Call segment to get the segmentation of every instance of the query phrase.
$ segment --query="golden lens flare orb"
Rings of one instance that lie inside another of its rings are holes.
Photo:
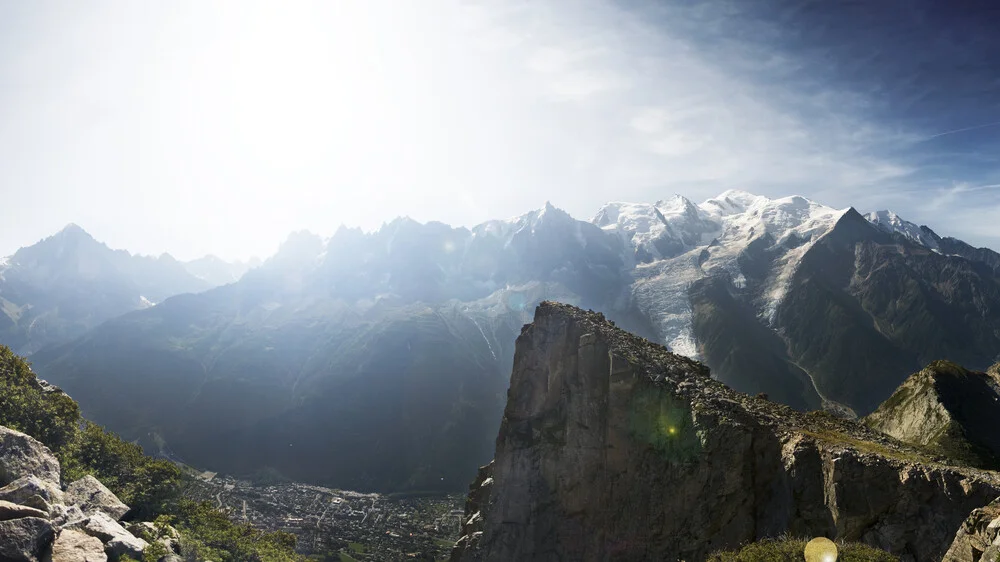
[[[817,537],[808,542],[805,548],[804,555],[806,562],[836,562],[838,555],[838,550],[835,543],[831,540],[823,537]]]

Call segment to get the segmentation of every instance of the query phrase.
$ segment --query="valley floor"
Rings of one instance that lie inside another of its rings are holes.
[[[446,560],[459,533],[464,498],[458,495],[445,496],[401,497],[345,491],[298,483],[261,484],[210,473],[204,473],[186,484],[183,494],[190,499],[211,501],[214,506],[228,512],[236,522],[246,521],[261,529],[287,531],[298,536],[298,551],[320,561],[376,560],[381,561],[410,560]]]

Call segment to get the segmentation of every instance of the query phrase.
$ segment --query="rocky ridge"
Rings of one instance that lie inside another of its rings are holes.
[[[940,561],[967,514],[1000,497],[1000,473],[949,464],[946,459],[858,424],[823,414],[805,414],[767,400],[739,393],[710,378],[707,367],[614,327],[602,315],[547,301],[537,308],[534,322],[524,327],[518,339],[507,404],[497,441],[495,461],[481,470],[468,497],[463,535],[453,553],[452,561],[549,560],[704,560],[711,551],[782,534],[818,536],[864,542],[915,562]]]
[[[995,365],[987,372],[971,371],[948,361],[936,361],[910,377],[884,403],[864,420],[867,425],[900,440],[934,449],[950,458],[960,460],[971,465],[993,469],[1000,468],[1000,435],[996,430],[996,421],[1000,416],[1000,364]]]
[[[1000,499],[989,505],[975,510],[970,515],[963,523],[956,536],[955,540],[941,562],[1000,562]]]
[[[0,426],[0,560],[7,562],[103,562],[128,557],[139,560],[149,545],[147,541],[134,535],[135,531],[161,543],[166,554],[159,558],[160,562],[178,562],[179,545],[176,532],[166,527],[161,529],[149,523],[122,523],[121,519],[128,513],[129,507],[122,502],[96,478],[87,476],[69,484],[63,489],[59,461],[44,445],[26,434]]]

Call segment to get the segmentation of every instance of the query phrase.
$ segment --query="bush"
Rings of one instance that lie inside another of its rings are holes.
[[[736,551],[723,551],[714,553],[708,557],[708,562],[802,562],[807,539],[766,539],[758,542],[751,543]],[[837,542],[839,551],[838,562],[899,562],[898,558],[882,550],[859,543],[849,543]]]
[[[215,509],[210,502],[196,502],[188,500],[180,500],[174,505],[172,523],[182,534],[181,546],[185,556],[224,562],[291,562],[303,559],[294,553],[296,539],[294,535],[283,532],[266,532],[258,530],[248,524],[235,524],[224,514]]]

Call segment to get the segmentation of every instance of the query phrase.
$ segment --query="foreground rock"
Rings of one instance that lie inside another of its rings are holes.
[[[0,521],[0,560],[7,562],[38,562],[47,551],[53,540],[55,532],[50,522],[42,518],[32,517],[27,517],[5,521]]]
[[[948,361],[937,361],[907,379],[890,398],[864,420],[868,425],[902,441],[924,446],[952,459],[958,459],[972,465],[996,470],[1000,467],[1000,433],[997,429],[1000,411],[1000,365],[993,366],[989,372],[970,371]]]
[[[866,427],[824,415],[803,414],[771,402],[741,394],[711,379],[706,367],[615,328],[600,315],[553,303],[543,303],[518,340],[507,405],[498,437],[494,465],[483,469],[472,487],[461,540],[451,559],[464,561],[635,560],[704,560],[710,552],[785,533],[865,542],[915,562],[939,562],[968,513],[1000,496],[1000,474],[936,463],[921,451]]]
[[[109,559],[105,553],[104,544],[98,539],[81,532],[73,530],[63,530],[53,544],[52,549],[52,562],[105,562]]]
[[[4,427],[0,425],[0,486],[4,486],[20,478],[27,476],[33,476],[42,481],[58,485],[60,481],[60,466],[57,459],[42,443],[23,433]]]
[[[125,556],[140,560],[149,543],[129,532],[117,521],[130,509],[93,476],[86,476],[69,485],[65,493],[60,487],[60,466],[54,455],[43,445],[25,434],[0,426],[0,510],[0,562],[104,562]],[[176,537],[172,536],[166,546],[176,546]]]
[[[66,494],[69,500],[79,506],[84,513],[91,514],[98,512],[102,512],[109,515],[114,519],[119,519],[128,512],[129,507],[118,499],[112,492],[93,476],[88,475],[67,486]]]
[[[962,525],[951,547],[944,557],[942,562],[998,562],[1000,558],[1000,499],[986,507],[974,510]]]
[[[0,500],[0,521],[3,521],[28,517],[48,518],[48,513],[35,508],[10,502]]]
[[[27,502],[31,502],[33,497],[37,497],[49,504],[63,503],[64,495],[57,483],[43,481],[34,475],[27,475],[13,481],[0,489],[0,500],[27,505]]]

